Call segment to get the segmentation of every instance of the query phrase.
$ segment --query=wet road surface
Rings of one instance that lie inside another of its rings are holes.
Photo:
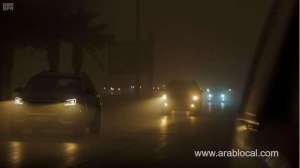
[[[249,167],[254,167],[252,162],[235,160],[234,164],[231,159],[221,158],[197,158],[194,154],[194,150],[230,150],[236,143],[235,127],[236,115],[233,109],[225,107],[205,107],[202,112],[196,115],[189,115],[188,112],[176,112],[170,115],[164,116],[160,114],[160,110],[159,103],[154,99],[149,99],[138,102],[122,103],[114,105],[110,105],[105,108],[102,119],[102,131],[100,135],[88,135],[77,137],[72,136],[65,130],[46,131],[35,133],[28,132],[21,136],[11,136],[7,128],[7,114],[1,110],[0,167],[98,167],[102,166],[111,167],[124,165],[156,167],[160,166],[205,167],[240,167],[240,164],[245,164]],[[241,142],[243,146],[246,143]],[[242,141],[241,137],[238,141]]]

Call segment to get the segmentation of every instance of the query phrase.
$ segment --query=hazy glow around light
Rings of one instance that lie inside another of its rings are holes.
[[[196,106],[194,104],[190,104],[190,107],[193,108]]]
[[[225,101],[225,94],[221,94],[220,96],[222,101]]]
[[[224,102],[220,102],[222,103],[219,105],[221,105],[221,109],[224,109],[225,105]]]
[[[161,118],[161,126],[165,127],[167,124],[167,116],[163,116],[165,117]]]
[[[70,99],[67,99],[65,103],[63,104],[66,106],[75,106],[77,104],[77,100],[74,98]]]
[[[199,97],[195,95],[192,97],[193,101],[195,101],[199,100]]]
[[[164,107],[168,107],[168,103],[164,103]]]
[[[162,95],[162,100],[167,100],[167,95],[165,94]]]
[[[15,104],[22,105],[23,103],[23,99],[19,97],[15,97],[14,102]]]
[[[160,132],[162,133],[166,133],[167,131],[168,122],[168,118],[169,117],[165,116],[161,118],[160,121]]]

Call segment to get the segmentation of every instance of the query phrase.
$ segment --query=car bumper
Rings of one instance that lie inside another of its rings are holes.
[[[176,103],[168,103],[167,102],[168,106],[164,106],[163,104],[163,109],[166,111],[198,111],[200,108],[200,103],[186,103],[182,104]]]
[[[73,127],[77,125],[79,126],[82,125],[87,122],[87,118],[85,115],[83,106],[79,105],[71,106],[65,106],[62,104],[39,105],[31,105],[25,104],[23,105],[16,105],[13,110],[11,114],[11,120],[13,124],[33,127],[37,126],[38,127]]]

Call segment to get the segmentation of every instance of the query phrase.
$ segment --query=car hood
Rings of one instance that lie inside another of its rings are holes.
[[[68,99],[72,98],[76,98],[80,97],[80,94],[72,93],[66,94],[65,92],[64,94],[60,93],[46,93],[48,94],[42,93],[26,93],[22,95],[23,100],[25,101],[35,103],[33,102],[40,103],[48,103],[63,102]]]

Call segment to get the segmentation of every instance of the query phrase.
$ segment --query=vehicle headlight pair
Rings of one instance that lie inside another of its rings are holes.
[[[64,103],[65,106],[75,106],[77,103],[77,99],[73,98],[71,99],[67,99]],[[19,105],[25,104],[24,103],[23,99],[19,97],[15,97],[14,100],[14,104]]]

